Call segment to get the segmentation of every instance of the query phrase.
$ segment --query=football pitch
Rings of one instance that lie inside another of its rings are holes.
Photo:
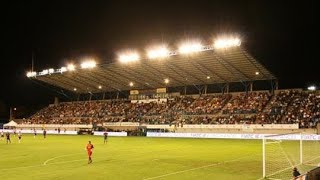
[[[21,179],[26,180],[59,179],[77,180],[81,179],[126,180],[165,180],[221,179],[225,180],[230,179],[244,180],[257,179],[261,178],[262,174],[262,151],[261,140],[198,139],[176,138],[121,137],[109,137],[107,144],[103,144],[103,137],[99,136],[77,135],[78,136],[66,135],[48,135],[46,139],[39,135],[35,138],[31,135],[23,135],[22,141],[19,145],[17,137],[11,136],[12,143],[7,145],[4,140],[0,141],[0,180],[14,180]],[[87,164],[87,155],[85,147],[89,139],[94,144],[93,160],[93,164]]]

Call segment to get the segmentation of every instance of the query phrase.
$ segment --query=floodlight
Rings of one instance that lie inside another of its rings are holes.
[[[126,63],[138,61],[140,58],[139,54],[134,52],[130,53],[127,53],[119,55],[119,61],[122,63]]]
[[[102,86],[100,85],[97,87],[100,89],[102,89]]]
[[[31,77],[31,72],[27,72],[26,75],[27,77]]]
[[[183,54],[188,54],[201,51],[203,46],[202,47],[201,43],[197,42],[190,42],[182,44],[179,48],[179,52]]]
[[[257,72],[255,72],[255,75],[259,75],[260,74],[257,70]]]
[[[96,67],[96,62],[93,60],[88,60],[90,61],[86,61],[81,64],[81,68],[84,69],[88,69]]]
[[[36,76],[36,72],[28,71],[30,72],[27,72],[26,76],[27,74],[27,77],[35,77]]]
[[[160,47],[159,47],[148,50],[148,53],[147,54],[150,59],[161,58],[168,57],[169,55],[169,50],[164,46]]]
[[[169,79],[167,78],[165,79],[164,80],[165,84],[168,84],[169,83]]]
[[[40,75],[45,75],[49,74],[49,70],[47,69],[43,70],[41,73],[40,71]]]
[[[49,68],[51,69],[48,69],[49,74],[50,74],[54,73],[54,69],[53,68]]]
[[[315,91],[316,90],[316,86],[312,85],[313,86],[309,86],[308,89],[310,91]]]
[[[238,38],[222,38],[224,39],[219,39],[215,40],[214,44],[214,48],[218,49],[223,48],[227,48],[231,47],[240,46],[241,44],[241,40]]]
[[[131,87],[135,84],[132,82],[130,82],[129,85]]]
[[[207,75],[207,79],[210,79],[212,77],[208,76]]]
[[[67,66],[67,70],[70,71],[74,71],[75,69],[75,65],[71,64],[68,64]]]
[[[77,88],[75,88],[72,90],[77,91]]]
[[[61,67],[60,72],[62,73],[67,71],[67,68],[65,67]]]

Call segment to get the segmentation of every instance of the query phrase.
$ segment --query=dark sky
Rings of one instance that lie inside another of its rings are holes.
[[[317,1],[298,1],[270,0],[262,1],[254,0],[250,1],[238,0],[231,1],[197,0],[192,1],[184,0],[177,1],[169,0],[124,1],[120,0],[108,1],[28,1],[16,1],[6,4],[2,3],[1,8],[2,49],[4,52],[0,61],[1,88],[0,101],[0,111],[7,111],[8,107],[23,106],[31,107],[34,105],[51,103],[56,93],[32,82],[25,77],[26,70],[30,70],[32,52],[34,52],[34,66],[37,71],[50,67],[58,68],[66,64],[68,60],[72,59],[76,62],[83,56],[95,56],[102,62],[114,61],[116,52],[128,48],[136,48],[142,50],[148,45],[159,42],[166,42],[173,46],[185,38],[200,38],[205,42],[209,43],[213,36],[223,33],[230,33],[240,35],[247,50],[253,55],[279,78],[280,88],[303,88],[312,83],[319,84],[319,42],[319,22],[320,13]],[[0,113],[0,118],[7,117],[7,113]]]

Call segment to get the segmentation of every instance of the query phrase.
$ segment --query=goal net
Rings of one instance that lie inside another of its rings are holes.
[[[273,135],[265,136],[263,140],[263,177],[267,179],[275,179],[282,180],[293,179],[292,171],[294,167],[297,167],[300,173],[303,174],[315,167],[320,165],[320,143],[318,137],[315,135],[293,134],[281,134],[277,135]]]

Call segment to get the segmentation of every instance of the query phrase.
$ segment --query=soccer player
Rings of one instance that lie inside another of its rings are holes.
[[[104,144],[106,144],[107,143],[108,133],[106,130],[104,133]]]
[[[46,137],[46,133],[47,133],[45,129],[43,131],[44,140]]]
[[[297,179],[301,174],[300,173],[296,167],[293,168],[293,174],[292,172],[293,178],[293,179]]]
[[[8,131],[6,134],[6,141],[8,145],[9,141],[11,143],[10,137],[10,133]]]
[[[36,137],[37,133],[37,132],[34,128],[34,139]]]
[[[4,132],[2,130],[0,140],[3,140],[4,138]]]
[[[94,146],[93,145],[92,143],[91,145],[91,141],[89,141],[86,147],[87,152],[88,156],[88,164],[92,163],[92,158],[91,158]]]
[[[21,142],[22,134],[20,130],[18,133],[18,142],[20,143]]]

